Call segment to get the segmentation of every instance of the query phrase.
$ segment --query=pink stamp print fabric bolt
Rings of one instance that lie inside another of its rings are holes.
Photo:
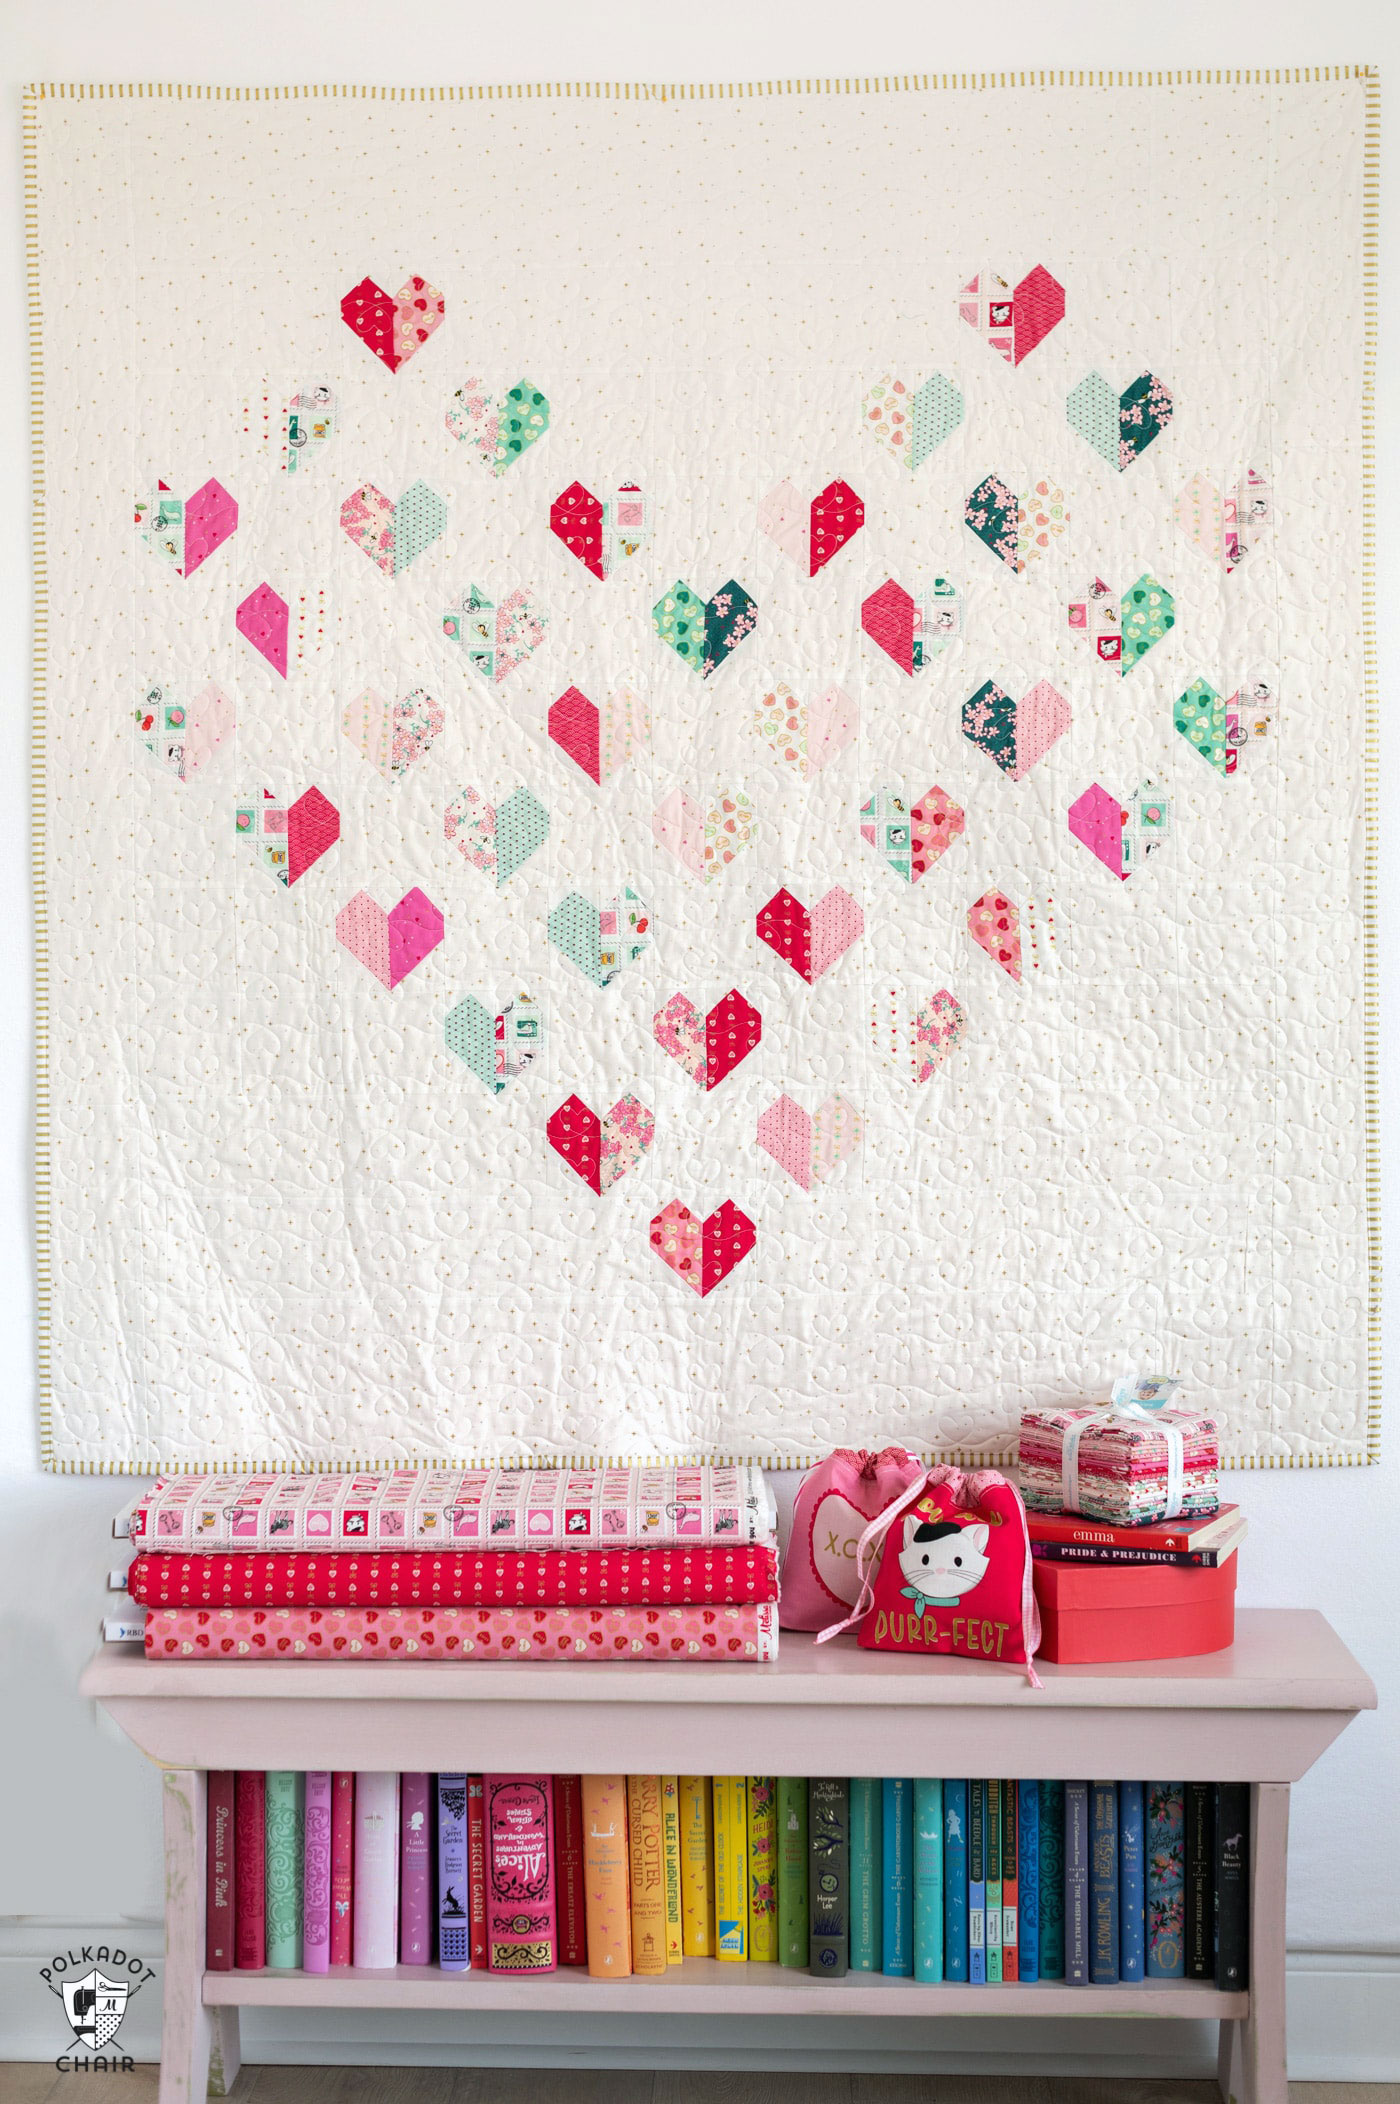
[[[780,956],[809,984],[815,983],[863,933],[864,921],[861,906],[842,887],[834,886],[809,910],[784,886],[758,912],[756,923],[759,938]]]
[[[859,1112],[839,1094],[831,1096],[811,1115],[784,1093],[760,1115],[757,1125],[758,1144],[805,1192],[831,1175],[841,1160],[855,1152],[863,1136],[863,1122]]]
[[[747,1057],[762,1039],[762,1017],[735,988],[730,990],[703,1016],[685,993],[676,994],[654,1015],[653,1028],[656,1041],[706,1092],[714,1088]]]
[[[236,609],[235,622],[238,631],[284,680],[288,674],[289,611],[287,603],[265,580],[253,589]]]
[[[626,1094],[619,1098],[605,1118],[601,1118],[575,1093],[556,1108],[547,1123],[547,1136],[552,1149],[596,1195],[602,1195],[643,1158],[651,1146],[655,1129],[654,1115],[635,1095]]]
[[[780,683],[757,704],[754,725],[776,758],[809,780],[821,771],[851,743],[859,728],[859,706],[840,687],[832,687],[813,702],[802,704],[785,683]]]
[[[1019,908],[1001,892],[987,891],[969,907],[967,917],[968,932],[979,948],[1018,984],[1022,976]]]
[[[341,298],[341,315],[347,327],[393,373],[411,360],[444,319],[444,297],[421,276],[412,275],[394,296],[386,293],[368,276]]]
[[[673,1200],[651,1221],[651,1241],[662,1261],[702,1298],[719,1285],[753,1248],[757,1234],[753,1222],[728,1199],[701,1223],[680,1201]]]
[[[1062,321],[1065,311],[1065,288],[1040,264],[1026,273],[1013,290],[999,273],[982,269],[962,286],[956,298],[960,317],[982,335],[994,351],[1015,367]]]
[[[443,941],[444,919],[440,910],[415,886],[387,913],[368,892],[361,891],[341,909],[336,918],[336,934],[340,943],[387,989],[393,990]]]

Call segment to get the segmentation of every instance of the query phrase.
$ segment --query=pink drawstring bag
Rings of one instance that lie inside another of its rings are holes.
[[[913,1483],[863,1530],[856,1553],[861,1586],[852,1611],[843,1621],[821,1631],[818,1643],[859,1622],[859,1646],[924,1656],[940,1653],[1023,1666],[1033,1686],[1042,1686],[1031,1662],[1041,1637],[1025,1511],[1018,1489],[996,1470],[964,1471],[941,1464]]]
[[[861,1590],[856,1554],[863,1531],[912,1484],[923,1481],[924,1464],[902,1448],[890,1447],[877,1454],[839,1449],[805,1473],[796,1497],[791,1535],[782,1572],[779,1618],[781,1628],[812,1631],[824,1629],[835,1611],[851,1608]]]

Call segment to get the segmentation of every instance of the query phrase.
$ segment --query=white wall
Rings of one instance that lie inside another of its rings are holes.
[[[121,1930],[128,1944],[159,1955],[158,1776],[73,1692],[101,1613],[101,1584],[114,1552],[107,1521],[134,1485],[38,1473],[34,1410],[28,862],[28,474],[18,90],[27,79],[409,84],[537,79],[728,79],[1023,67],[1250,66],[1400,59],[1400,11],[1391,0],[1178,0],[1151,18],[1117,0],[1002,0],[990,11],[927,0],[887,0],[878,13],[834,0],[707,0],[703,7],[452,0],[390,6],[359,0],[120,0],[6,0],[0,15],[0,343],[7,382],[0,403],[0,683],[0,1393],[0,1673],[0,1802],[8,1808],[0,1857],[0,2058],[49,2058],[64,2043],[34,1966],[69,1936]],[[1229,1485],[1252,1518],[1240,1576],[1244,1603],[1321,1607],[1381,1686],[1382,1715],[1360,1720],[1295,1793],[1288,1938],[1297,1956],[1291,2006],[1294,2074],[1400,2079],[1400,1761],[1392,1709],[1400,1688],[1394,1619],[1400,1588],[1400,1446],[1393,1424],[1383,1465],[1371,1470],[1245,1474]],[[402,2058],[610,2058],[644,2065],[724,2059],[713,2030],[667,2024],[665,2047],[634,2028],[625,2038],[595,2020],[588,2031],[529,2028],[420,2025]],[[1046,2028],[1002,2034],[1001,2065],[1018,2046],[1046,2067],[1202,2072],[1207,2040],[1192,2027]],[[911,2026],[817,2036],[804,2025],[803,2048],[833,2066],[838,2034],[866,2065],[993,2065],[977,2026],[927,2052]],[[391,2031],[368,2017],[323,2039],[315,2018],[246,2026],[254,2057],[399,2057]],[[1393,600],[1397,549],[1396,366],[1382,356],[1380,604]],[[1382,911],[1400,903],[1400,865],[1382,794]],[[1400,251],[1400,213],[1386,157],[1383,298]],[[1386,1154],[1385,1221],[1389,1249],[1400,1239],[1400,1161],[1392,1138]],[[1382,1035],[1386,1105],[1395,1103],[1395,989],[1389,991]],[[750,2048],[777,2061],[801,2048],[778,2027],[762,2026]],[[122,2037],[151,2052],[155,2011],[135,2008]],[[1397,625],[1382,638],[1382,693],[1396,691]],[[1397,1364],[1395,1291],[1384,1324],[1387,1362]],[[1385,742],[1386,789],[1400,787],[1393,741]],[[51,621],[59,639],[70,610],[55,606]]]

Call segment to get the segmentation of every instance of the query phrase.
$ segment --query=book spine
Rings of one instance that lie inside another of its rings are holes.
[[[397,1964],[399,1832],[399,1778],[396,1771],[357,1772],[355,1791],[355,1840],[353,1870],[353,1964],[358,1969],[391,1969]]]
[[[235,1849],[236,1963],[238,1969],[261,1970],[265,1965],[265,1778],[262,1771],[238,1771],[235,1794]]]
[[[626,1778],[620,1775],[583,1775],[581,1789],[587,1965],[593,1977],[614,1978],[629,1976],[632,1969],[629,1912],[629,1859]]]
[[[1040,1785],[1038,1781],[1022,1779],[1018,1787],[1019,1917],[1019,1977],[1023,1983],[1036,1983],[1039,1978],[1040,1864]]]
[[[851,1777],[848,1784],[850,1909],[849,1968],[853,1971],[881,1971],[883,1962],[884,1822],[882,1781],[878,1778]]]
[[[663,1858],[667,1928],[667,1965],[680,1965],[684,1955],[684,1932],[681,1875],[679,1777],[663,1775],[661,1782]]]
[[[1145,1975],[1144,1795],[1143,1783],[1122,1781],[1118,1787],[1119,1883],[1119,1975],[1124,1982],[1139,1982]]]
[[[884,1778],[882,1785],[883,1874],[882,1883],[882,1972],[889,1976],[909,1977],[913,1975],[914,1824],[913,1781],[908,1778]]]
[[[968,1977],[971,1984],[986,1984],[985,1802],[985,1785],[981,1779],[970,1779],[968,1783]]]
[[[469,1774],[467,1810],[468,1824],[468,1878],[470,1918],[470,1967],[478,1970],[487,1966],[486,1903],[486,1853],[484,1799],[484,1782],[482,1776]]]
[[[776,1962],[778,1939],[776,1872],[776,1777],[748,1777],[747,1786],[749,1905],[748,1957],[750,1962]]]
[[[1040,1855],[1040,1938],[1038,1971],[1041,1980],[1056,1980],[1065,1978],[1065,1784],[1057,1779],[1040,1781],[1039,1851]]]
[[[643,1775],[627,1778],[631,1909],[632,1964],[637,1975],[659,1975],[667,1970],[667,1921],[660,1777]]]
[[[847,1779],[819,1777],[809,1780],[809,1896],[810,1972],[820,1977],[839,1977],[848,1971],[849,1857],[849,1800]]]
[[[1003,1933],[1001,1853],[1002,1837],[1002,1792],[1000,1779],[989,1779],[984,1783],[985,1797],[984,1823],[986,1976],[989,1984],[1001,1984],[1003,1961],[1002,1937]]]
[[[557,1970],[557,1951],[552,1802],[552,1779],[548,1775],[484,1775],[485,1877],[487,1963],[490,1971],[542,1975]]]
[[[969,1785],[965,1779],[944,1779],[944,1952],[945,1976],[950,1981],[966,1982],[969,1976],[968,1915],[968,1807]]]
[[[1032,1546],[1032,1556],[1037,1561],[1130,1567],[1147,1565],[1186,1568],[1218,1568],[1234,1554],[1234,1547],[1193,1551],[1175,1551],[1135,1547],[1113,1548],[1063,1543],[1037,1543]]]
[[[1090,1912],[1090,1978],[1093,1984],[1116,1984],[1119,1977],[1119,1878],[1118,1793],[1115,1781],[1094,1781],[1090,1790],[1090,1869],[1089,1890]]]
[[[426,1772],[403,1772],[400,1781],[400,1963],[406,1965],[429,1965],[432,1958],[431,1931],[431,1865],[430,1778]]]
[[[1217,1785],[1215,1808],[1216,1984],[1222,1989],[1240,1991],[1249,1984],[1249,1853],[1250,1787],[1247,1783],[1230,1782]]]
[[[229,1971],[234,1966],[236,1927],[235,1846],[235,1811],[236,1777],[235,1771],[211,1771],[207,1778],[206,1815],[206,1970]]]
[[[805,1778],[779,1777],[777,1785],[779,1932],[779,1960],[782,1965],[806,1970],[810,1958],[808,1828],[808,1786]]]
[[[1146,1783],[1146,1976],[1152,1978],[1182,1978],[1184,1969],[1185,1813],[1183,1783],[1159,1780]]]
[[[1016,1779],[1003,1779],[1001,1786],[1002,1810],[1002,1979],[1010,1984],[1020,1979],[1020,1947],[1019,1785]]]
[[[747,1787],[745,1777],[717,1776],[713,1781],[714,1871],[716,1954],[721,1960],[742,1961],[747,1959],[748,1907]]]
[[[467,1778],[464,1773],[446,1772],[437,1774],[437,1941],[439,1970],[458,1972],[470,1969],[470,1935],[467,1826]]]
[[[704,1776],[679,1776],[682,1922],[683,1955],[707,1957],[714,1955],[714,1896],[711,1869],[713,1854],[713,1835],[710,1779]]]
[[[1214,1978],[1214,1842],[1213,1789],[1210,1783],[1188,1781],[1185,1786],[1185,1977],[1209,1981]]]
[[[1147,1547],[1177,1552],[1187,1552],[1215,1544],[1222,1534],[1242,1523],[1236,1507],[1227,1504],[1216,1512],[1191,1521],[1188,1525],[1177,1527],[1165,1522],[1154,1522],[1145,1527],[1124,1526],[1110,1521],[1090,1521],[1079,1515],[1034,1512],[1028,1515],[1028,1528],[1033,1550],[1040,1545],[1064,1543],[1092,1547],[1135,1548]]]
[[[1064,1785],[1064,1858],[1063,1975],[1069,1984],[1087,1984],[1089,1979],[1089,1944],[1088,1921],[1089,1838],[1088,1783],[1068,1780]]]
[[[580,1968],[586,1964],[586,1926],[585,1922],[581,1777],[567,1774],[553,1779],[555,1864],[558,1948],[559,1965]]]
[[[302,1859],[303,1847],[304,1779],[299,1771],[267,1771],[265,1806],[266,1919],[267,1969],[294,1970],[301,1966]]]
[[[320,1975],[328,1972],[330,1955],[332,1775],[330,1771],[311,1771],[306,1774],[303,1842],[302,1913],[303,1970]]]
[[[355,1779],[353,1771],[333,1772],[332,1783],[330,1929],[329,1938],[329,1965],[350,1966],[353,1956],[353,1882]]]
[[[944,1966],[943,1932],[944,1922],[943,1863],[943,1785],[940,1779],[918,1778],[914,1783],[914,1920],[913,1925],[914,1975],[919,1981],[942,1981]]]

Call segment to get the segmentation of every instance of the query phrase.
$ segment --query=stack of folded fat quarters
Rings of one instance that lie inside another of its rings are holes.
[[[768,1662],[776,1658],[778,1575],[775,1507],[761,1470],[750,1466],[676,1466],[582,1469],[396,1471],[340,1477],[275,1474],[161,1478],[129,1515],[129,1533],[137,1554],[128,1575],[131,1600],[145,1611],[144,1648],[151,1659]]]
[[[1169,1402],[1177,1383],[1155,1379],[1119,1386],[1110,1405],[1028,1409],[1021,1417],[1019,1476],[1027,1512],[1042,1630],[1040,1657],[1059,1663],[1093,1663],[1193,1656],[1225,1648],[1233,1642],[1238,1547],[1248,1528],[1238,1506],[1218,1500],[1219,1439],[1216,1419],[1158,1405],[1164,1388]]]

